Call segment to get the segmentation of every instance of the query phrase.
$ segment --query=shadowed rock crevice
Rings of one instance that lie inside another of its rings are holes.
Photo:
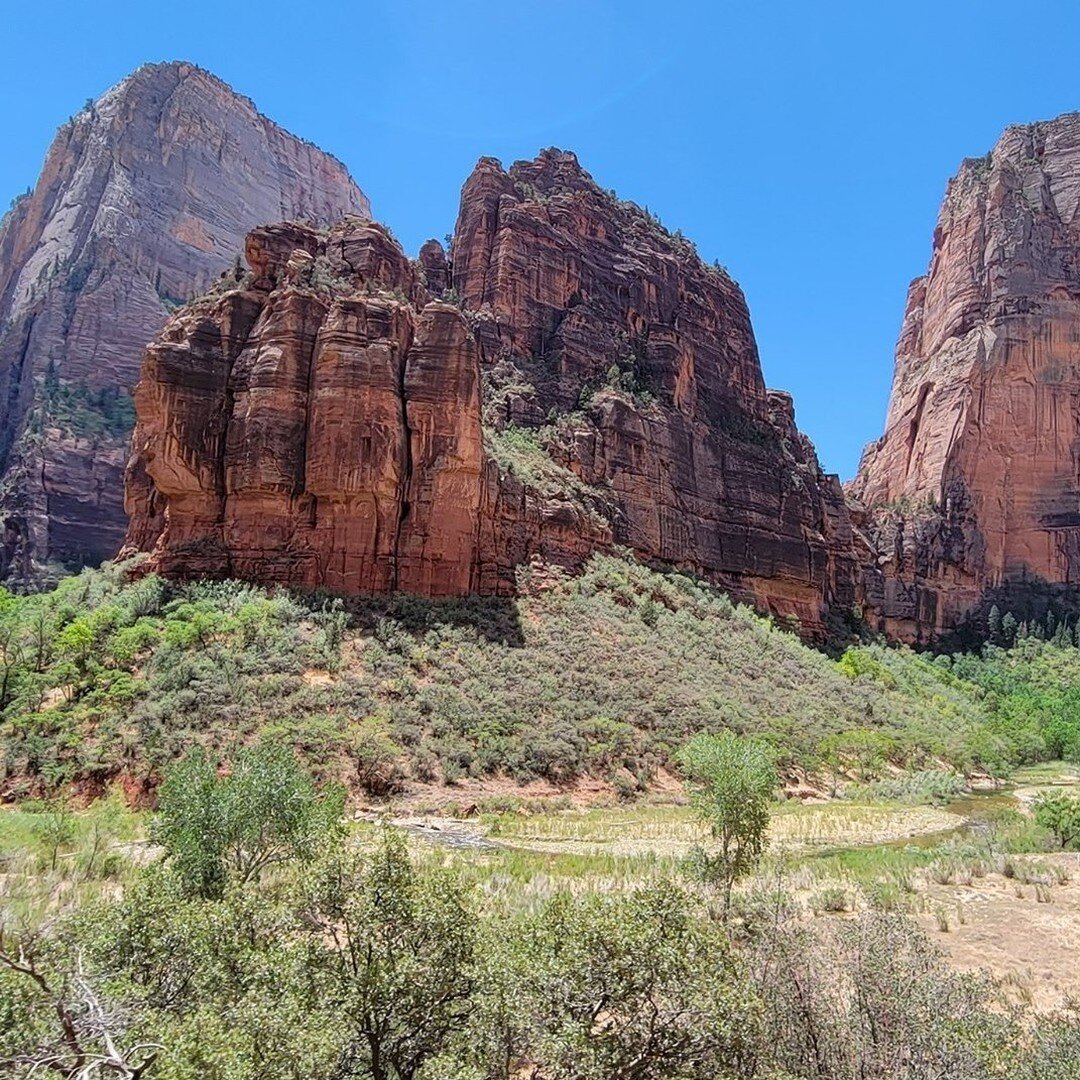
[[[412,449],[413,433],[410,427],[406,377],[406,354],[402,356],[394,356],[398,372],[398,391],[400,403],[400,418],[403,432],[402,445],[403,457],[399,496],[399,506],[393,552],[391,589],[395,591],[399,590],[400,572],[399,559],[402,541],[402,534],[409,516],[411,505],[410,499],[413,480],[413,464]]]

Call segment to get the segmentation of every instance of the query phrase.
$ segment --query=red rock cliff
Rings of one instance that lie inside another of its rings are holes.
[[[869,611],[879,627],[906,640],[926,640],[956,628],[996,598],[1006,605],[1037,594],[1067,596],[1080,577],[1080,113],[1047,122],[1008,129],[987,157],[966,161],[949,185],[935,231],[930,271],[910,287],[884,436],[867,448],[851,493],[866,510],[866,531],[878,554],[866,577]]]
[[[174,316],[146,354],[136,397],[138,420],[128,477],[129,549],[149,551],[153,568],[178,576],[231,576],[352,592],[406,591],[431,596],[508,592],[513,587],[515,565],[534,556],[572,562],[608,539],[604,522],[558,492],[549,498],[502,472],[484,449],[479,350],[461,310],[429,295],[409,261],[381,225],[351,218],[326,234],[293,223],[256,230],[247,239],[250,275]]]
[[[207,73],[184,62],[143,67],[60,128],[33,193],[19,199],[0,227],[0,514],[0,576],[33,581],[52,560],[70,565],[113,557],[123,536],[122,477],[132,422],[130,395],[146,343],[160,328],[169,310],[206,288],[237,257],[250,227],[292,216],[326,224],[348,213],[369,213],[368,202],[338,161],[260,116],[250,102]]]
[[[465,185],[451,258],[430,242],[414,267],[379,226],[348,222],[325,235],[287,225],[255,231],[247,244],[252,278],[224,296],[176,315],[147,354],[136,399],[139,421],[129,479],[130,548],[153,551],[153,565],[172,574],[228,574],[356,591],[407,590],[431,595],[507,592],[517,566],[535,557],[576,566],[596,547],[625,543],[640,556],[696,571],[818,633],[830,608],[849,608],[854,595],[850,532],[838,481],[822,473],[809,443],[796,431],[790,397],[765,391],[744,297],[724,271],[703,265],[690,244],[597,187],[569,153],[549,151],[508,171],[485,159]]]
[[[819,631],[826,609],[849,610],[853,596],[851,539],[839,482],[821,471],[810,443],[796,431],[790,398],[766,392],[744,296],[724,270],[703,264],[690,242],[669,233],[640,209],[599,188],[571,154],[551,149],[506,171],[492,159],[483,159],[465,185],[452,250],[453,287],[471,313],[497,408],[493,423],[540,429],[550,452],[589,485],[607,494],[615,538],[641,556],[692,570],[728,587],[737,595]]]

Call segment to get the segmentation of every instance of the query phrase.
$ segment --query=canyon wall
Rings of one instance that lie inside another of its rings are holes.
[[[812,448],[795,426],[790,397],[765,390],[743,294],[722,269],[704,265],[689,243],[596,185],[569,153],[547,151],[508,170],[485,158],[466,183],[451,253],[430,241],[412,265],[381,227],[351,220],[323,233],[288,225],[253,231],[248,242],[249,276],[175,316],[147,353],[136,399],[139,418],[128,482],[129,550],[151,551],[151,565],[170,573],[230,575],[364,592],[396,588],[431,595],[510,592],[519,566],[534,559],[576,567],[595,549],[623,544],[642,558],[694,571],[819,635],[830,612],[850,610],[854,595],[851,535],[839,482],[821,471]]]
[[[0,576],[26,585],[49,578],[57,564],[69,567],[113,557],[124,536],[123,475],[134,417],[130,395],[147,341],[161,328],[169,312],[209,286],[238,257],[249,229],[265,222],[297,217],[326,225],[349,213],[369,215],[368,202],[338,160],[279,128],[221,81],[188,63],[145,66],[70,119],[59,129],[34,190],[16,201],[0,225]]]
[[[140,421],[129,480],[129,550],[151,551],[151,565],[176,574],[228,574],[365,593],[397,588],[432,595],[510,593],[519,567],[536,559],[576,567],[595,549],[622,546],[644,560],[692,571],[818,637],[854,611],[894,639],[926,644],[984,625],[990,604],[1029,617],[1077,609],[1080,560],[1080,115],[1008,130],[987,157],[965,162],[947,189],[928,274],[911,284],[884,436],[868,448],[846,496],[796,428],[791,398],[765,388],[743,293],[722,268],[704,264],[688,241],[594,183],[572,154],[552,149],[509,168],[483,158],[465,184],[451,251],[430,240],[411,263],[383,228],[354,218],[322,232],[292,224],[256,230],[247,241],[250,273],[225,279],[218,295],[179,312],[148,352],[137,401]]]
[[[863,578],[868,616],[875,627],[906,641],[930,641],[984,616],[990,603],[1036,616],[1051,603],[1075,609],[1080,578],[1080,114],[1069,114],[1049,122],[1009,128],[986,157],[966,160],[949,185],[934,234],[930,269],[910,287],[884,435],[867,449],[850,491],[858,531],[871,551]]]
[[[777,614],[820,630],[825,610],[851,608],[851,543],[837,478],[822,473],[811,445],[796,431],[790,397],[767,393],[743,292],[721,267],[705,265],[690,242],[665,230],[645,212],[597,186],[571,153],[551,150],[507,170],[484,158],[464,186],[452,252],[453,286],[474,321],[485,366],[495,382],[509,386],[498,422],[558,429],[547,441],[550,452],[586,483],[606,491],[613,505],[613,535],[640,557],[692,570]]]
[[[575,562],[610,539],[603,522],[566,492],[545,493],[502,472],[484,450],[480,353],[469,323],[458,307],[431,296],[417,271],[383,227],[353,217],[324,233],[293,223],[254,230],[246,243],[251,272],[174,316],[147,351],[136,395],[138,418],[128,476],[129,551],[149,551],[153,568],[172,576],[230,576],[357,593],[399,590],[434,597],[512,591],[515,566],[535,555],[549,562]]]

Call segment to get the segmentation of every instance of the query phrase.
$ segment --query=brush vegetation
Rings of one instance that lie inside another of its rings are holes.
[[[883,890],[871,906],[858,905],[852,889],[830,882],[811,895],[812,919],[783,889],[759,885],[740,894],[735,921],[725,920],[716,891],[683,879],[677,869],[644,865],[620,886],[547,877],[493,852],[492,862],[409,850],[401,831],[369,826],[346,837],[335,830],[250,873],[210,836],[198,859],[185,841],[144,867],[127,870],[123,889],[69,901],[43,921],[0,928],[0,1060],[12,1075],[112,1075],[179,1080],[190,1077],[415,1080],[546,1078],[553,1080],[899,1080],[942,1075],[958,1080],[1027,1080],[1070,1075],[1080,1048],[1080,1028],[1071,1012],[1030,1013],[1010,999],[1007,985],[988,976],[954,972],[928,934]],[[248,817],[269,827],[287,813],[288,792],[310,785],[297,766],[261,750],[285,780]],[[164,805],[154,831],[188,838],[206,808],[190,800]],[[169,773],[168,785],[204,784],[183,764]],[[215,797],[227,798],[227,780],[219,780]],[[208,891],[205,868],[219,866]],[[955,916],[940,908],[939,929]],[[512,891],[507,875],[521,874]]]
[[[682,574],[656,572],[621,557],[597,555],[578,577],[554,577],[534,586],[523,571],[519,598],[427,601],[406,597],[351,602],[234,582],[171,583],[153,576],[133,577],[126,565],[85,571],[46,593],[20,597],[0,592],[0,768],[8,797],[45,796],[71,784],[92,795],[118,777],[135,790],[151,790],[167,765],[195,744],[228,757],[260,734],[297,750],[318,776],[373,795],[390,795],[409,782],[452,784],[464,777],[542,778],[561,785],[586,775],[609,779],[627,797],[645,788],[695,734],[726,731],[757,736],[771,744],[781,771],[798,766],[848,781],[895,786],[893,794],[917,801],[947,798],[956,785],[949,773],[1006,775],[1017,765],[1080,754],[1080,649],[1031,636],[1010,647],[936,658],[876,643],[856,644],[834,659],[704,583]],[[899,783],[897,769],[914,777]]]

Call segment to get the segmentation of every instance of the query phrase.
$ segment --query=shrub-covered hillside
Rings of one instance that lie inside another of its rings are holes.
[[[693,732],[724,727],[767,735],[787,765],[842,766],[870,775],[890,763],[915,769],[941,759],[961,769],[1003,771],[1012,763],[1080,752],[1080,695],[1070,689],[1080,675],[1080,650],[1032,638],[976,656],[929,658],[875,644],[853,648],[836,662],[707,586],[680,574],[661,574],[616,557],[596,556],[579,578],[523,579],[520,599],[431,602],[401,597],[351,604],[321,596],[302,597],[235,582],[174,585],[152,576],[133,579],[123,566],[84,572],[45,594],[18,597],[0,593],[0,745],[4,793],[18,797],[74,783],[90,794],[117,778],[136,791],[153,787],[164,765],[197,743],[225,753],[260,734],[294,745],[317,772],[380,795],[414,782],[451,783],[466,775],[566,781],[587,774],[610,778],[624,793],[644,785]]]

